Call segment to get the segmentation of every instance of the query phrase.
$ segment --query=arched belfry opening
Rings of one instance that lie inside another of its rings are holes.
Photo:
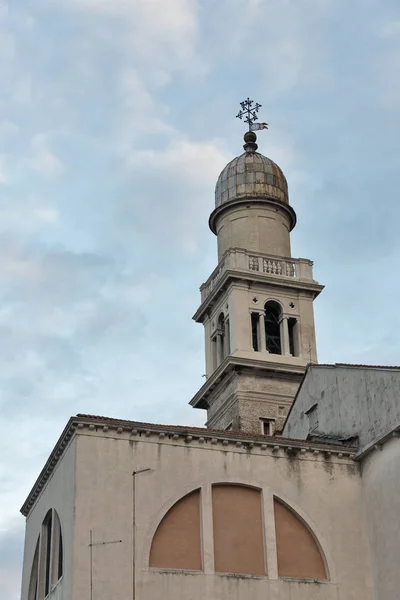
[[[229,318],[222,311],[218,317],[216,329],[212,340],[214,345],[213,353],[214,355],[213,361],[214,365],[214,368],[216,368],[222,363],[224,359],[230,352],[230,343],[229,338],[230,334],[229,329]]]
[[[279,303],[275,301],[268,301],[265,305],[265,315],[264,313],[265,331],[266,347],[267,351],[273,354],[282,354],[281,326],[280,323],[282,315],[282,309]]]

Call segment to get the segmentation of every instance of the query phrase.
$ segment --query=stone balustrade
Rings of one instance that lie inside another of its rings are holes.
[[[270,277],[271,276],[281,278],[293,278],[304,280],[313,281],[313,265],[312,261],[305,259],[282,258],[263,254],[256,254],[240,249],[230,249],[224,256],[222,260],[205,283],[201,287],[201,298],[202,302],[206,299],[216,286],[223,275],[227,271],[253,272]]]

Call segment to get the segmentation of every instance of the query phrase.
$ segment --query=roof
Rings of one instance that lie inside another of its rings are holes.
[[[328,368],[332,369],[337,368],[362,369],[394,371],[400,371],[400,366],[376,365],[344,363],[309,363],[306,368],[305,373],[303,377],[294,399],[286,417],[285,422],[283,428],[284,429],[288,421],[291,414],[293,408],[299,395],[305,380],[308,372],[311,368],[315,369],[324,368]]]
[[[95,430],[96,426],[102,426],[104,433],[113,428],[118,433],[129,432],[131,436],[144,433],[146,438],[154,434],[163,440],[167,434],[173,435],[172,439],[181,439],[187,443],[194,441],[205,442],[208,438],[214,447],[220,443],[224,446],[224,451],[229,450],[229,444],[233,444],[230,449],[244,447],[247,451],[257,446],[262,450],[266,450],[268,446],[275,452],[282,448],[286,450],[288,454],[295,455],[297,451],[305,452],[311,450],[318,454],[321,450],[326,456],[333,454],[350,458],[354,458],[355,447],[338,446],[334,444],[330,444],[285,438],[277,436],[254,435],[243,432],[212,429],[181,425],[165,425],[113,418],[97,415],[79,414],[70,418],[31,490],[21,509],[22,515],[27,516],[54,469],[74,435],[76,430],[86,428]]]
[[[267,157],[257,152],[251,153],[247,151],[229,162],[221,172],[217,181],[215,192],[215,205],[217,207],[229,201],[240,198],[270,197],[284,203],[288,203],[288,187],[286,179],[280,167],[273,161]]]
[[[376,369],[383,370],[381,369],[388,370],[400,370],[400,366],[376,365],[363,364],[341,363],[326,364],[322,363],[317,363],[319,364],[315,364],[309,365],[315,367],[333,367],[331,368],[338,367],[359,368]]]

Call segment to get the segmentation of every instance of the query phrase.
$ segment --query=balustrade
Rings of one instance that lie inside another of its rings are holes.
[[[306,259],[279,258],[265,255],[255,255],[239,249],[233,249],[226,253],[222,261],[214,271],[205,284],[201,287],[202,301],[204,301],[212,291],[220,279],[227,270],[238,271],[251,271],[270,276],[275,276],[284,278],[288,277],[309,280],[313,280],[312,266],[312,262]]]

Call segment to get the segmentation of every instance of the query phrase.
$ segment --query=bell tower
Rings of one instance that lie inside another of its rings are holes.
[[[203,324],[205,332],[206,381],[190,402],[193,407],[207,410],[207,428],[239,430],[256,435],[279,433],[308,363],[317,361],[313,308],[313,301],[324,288],[314,280],[311,260],[291,257],[290,234],[296,223],[296,215],[289,202],[287,181],[281,169],[270,159],[257,152],[257,137],[252,129],[267,128],[266,124],[254,123],[256,117],[254,109],[248,112],[249,131],[244,135],[244,153],[227,164],[218,178],[215,193],[215,208],[209,218],[210,229],[218,238],[218,265],[208,279],[201,287],[201,304],[194,316],[195,321]]]

